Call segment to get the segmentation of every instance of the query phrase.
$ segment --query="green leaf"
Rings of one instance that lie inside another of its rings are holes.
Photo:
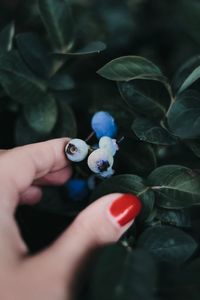
[[[49,37],[54,48],[57,51],[64,53],[68,52],[72,48],[74,41],[74,26],[71,11],[70,5],[68,0],[38,0],[40,14],[43,22],[49,35]]]
[[[35,102],[42,101],[43,97],[45,97],[46,93],[46,86],[44,82],[35,77],[31,71],[27,67],[22,60],[17,51],[11,51],[0,55],[0,83],[3,87],[6,92],[10,97],[18,102],[23,104],[29,102]]]
[[[57,122],[53,131],[51,134],[51,138],[69,137],[71,138],[76,137],[77,133],[77,126],[75,116],[72,110],[66,101],[58,100],[57,99],[58,111],[58,115]]]
[[[188,90],[178,96],[176,101],[174,102],[169,111],[168,116],[168,124],[170,129],[174,135],[179,137],[183,139],[190,139],[195,138],[200,136],[200,94],[196,91],[192,91]]]
[[[194,253],[197,248],[198,244],[196,242],[191,236],[176,228],[168,226],[154,226],[156,227],[151,227],[145,230],[140,236],[137,243],[138,246],[143,248],[148,251],[155,256],[158,260],[167,262],[178,265],[182,264],[190,258]]]
[[[173,87],[174,91],[178,94],[182,92],[188,88],[196,81],[200,78],[200,55],[197,55],[187,61],[177,72],[173,81]]]
[[[59,72],[58,72],[49,80],[48,84],[49,88],[55,90],[60,91],[73,89],[75,87],[75,83],[71,76],[68,75],[66,71],[67,70],[63,70]]]
[[[11,22],[11,23],[4,27],[2,31],[0,33],[0,52],[5,51],[10,51],[12,49],[13,43],[13,39],[15,32],[15,26],[13,22]]]
[[[140,215],[140,219],[144,219],[148,217],[153,208],[154,202],[154,194],[145,184],[143,180],[143,179],[138,176],[130,174],[122,174],[124,175],[120,175],[114,176],[104,181],[100,184],[98,185],[94,191],[91,196],[91,200],[93,201],[107,194],[112,193],[118,192],[121,193],[131,193],[138,196],[142,202],[142,211]]]
[[[106,49],[106,45],[103,42],[99,41],[93,41],[87,45],[73,52],[61,53],[57,51],[56,50],[53,54],[60,57],[71,56],[89,55],[94,54],[98,54],[102,51]]]
[[[191,227],[191,220],[190,215],[188,211],[183,209],[175,210],[164,209],[160,208],[161,209],[157,209],[156,219],[160,220],[161,223],[164,224],[178,227],[187,228]]]
[[[139,117],[134,120],[134,121],[131,127],[135,134],[140,140],[154,144],[165,145],[172,145],[176,143],[176,139],[164,128],[160,125],[155,122],[151,120],[146,118]]]
[[[156,204],[161,207],[168,208],[183,208],[192,206],[200,203],[200,175],[194,171],[186,167],[177,165],[166,165],[158,168],[153,171],[149,176],[147,180],[147,184],[152,187],[155,192],[157,196]]]
[[[136,114],[144,115],[150,118],[160,119],[164,117],[166,113],[171,101],[170,96],[164,85],[157,81],[153,80],[133,80],[126,82],[118,82],[118,87],[121,95],[123,99],[127,104],[130,109]]]
[[[118,245],[112,245],[103,249],[98,258],[91,278],[91,299],[96,300],[128,300],[132,299],[149,300],[154,300],[154,292],[157,275],[155,264],[151,257],[145,252],[141,250],[128,251],[126,248]],[[145,289],[144,286],[144,281],[145,283]]]
[[[53,64],[52,59],[48,51],[47,45],[45,44],[44,40],[42,40],[40,36],[35,33],[21,33],[23,34],[18,34],[16,38],[17,45],[20,53],[27,64],[35,73],[43,77],[48,77]]]
[[[27,121],[31,128],[32,128],[36,131],[40,132],[42,134],[47,134],[51,132],[55,125],[57,120],[58,114],[57,105],[55,99],[51,96],[47,94],[46,97],[43,97],[40,102],[34,102],[26,103],[23,107],[24,114]]]
[[[111,61],[105,65],[100,69],[97,72],[99,75],[105,78],[110,80],[121,81],[127,81],[135,79],[145,79],[158,80],[162,80],[166,81],[162,73],[158,67],[150,61],[142,57],[136,56],[124,56],[115,59]]]
[[[198,139],[196,140],[192,140],[184,141],[186,145],[190,148],[197,157],[200,158],[200,140]]]
[[[44,141],[48,139],[49,138],[48,134],[43,134],[34,130],[34,129],[29,126],[25,118],[23,113],[19,114],[18,114],[15,126],[15,130],[14,134],[15,142],[17,146],[20,146],[33,143]]]
[[[129,139],[126,137],[120,145],[120,150],[117,155],[117,159],[118,167],[121,173],[128,173],[137,174],[141,176],[147,176],[152,170],[156,168],[157,163],[156,156],[154,152],[154,150],[151,145],[131,139]]]

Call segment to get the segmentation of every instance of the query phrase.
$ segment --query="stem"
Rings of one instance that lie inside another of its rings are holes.
[[[92,131],[89,136],[85,139],[85,142],[87,142],[94,136],[95,132],[93,131]]]

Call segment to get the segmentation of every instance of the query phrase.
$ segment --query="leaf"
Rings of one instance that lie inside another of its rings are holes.
[[[91,287],[91,299],[96,300],[128,300],[132,299],[149,300],[153,300],[157,274],[154,262],[150,256],[145,252],[141,250],[128,251],[126,248],[118,245],[111,245],[113,246],[108,246],[102,250],[98,258],[92,275],[90,287]],[[145,283],[145,289],[144,286],[144,281]]]
[[[140,236],[137,242],[137,246],[141,247],[148,251],[156,257],[159,261],[163,261],[171,263],[177,265],[181,265],[191,257],[194,253],[197,248],[198,244],[196,242],[191,236],[176,228],[168,226],[154,226],[156,227],[151,227],[145,230]]]
[[[71,11],[70,5],[68,0],[38,0],[40,14],[43,22],[49,35],[52,44],[55,50],[65,53],[69,51],[72,47],[74,42],[74,26]]]
[[[43,97],[40,102],[34,102],[26,103],[23,107],[23,111],[26,119],[31,128],[32,128],[36,131],[40,132],[42,134],[47,134],[51,132],[55,125],[57,120],[58,114],[57,105],[55,99],[51,96],[47,94],[46,93],[46,97]]]
[[[73,52],[61,53],[57,51],[56,50],[53,54],[59,57],[72,56],[89,55],[94,54],[98,54],[102,51],[106,49],[106,45],[103,42],[99,41],[93,41],[87,45]]]
[[[147,176],[152,170],[156,168],[157,163],[156,156],[154,152],[154,150],[151,145],[141,142],[136,141],[132,139],[128,139],[127,136],[122,143],[120,145],[120,150],[117,155],[117,169],[119,168],[120,172],[123,173],[133,173],[137,174],[141,176]]]
[[[12,48],[13,44],[13,40],[15,32],[15,26],[13,22],[12,22],[3,28],[3,29],[0,33],[0,52],[5,51],[10,51]]]
[[[168,124],[170,129],[174,135],[179,137],[183,139],[190,139],[195,138],[200,136],[200,94],[196,91],[192,91],[188,90],[178,96],[176,101],[174,102],[169,111],[168,116]]]
[[[43,77],[48,77],[50,73],[53,64],[52,59],[49,55],[47,46],[40,36],[35,33],[23,33],[17,35],[16,40],[19,51],[25,61],[32,70],[37,74]]]
[[[173,82],[173,88],[176,93],[179,94],[188,88],[196,81],[200,78],[200,55],[197,55],[192,58],[188,60],[185,64],[183,64],[176,74],[174,79]]]
[[[57,122],[53,131],[51,134],[51,138],[69,137],[71,138],[76,137],[77,133],[77,126],[75,116],[72,110],[66,101],[58,100],[57,99],[58,111],[58,115]]]
[[[138,176],[130,174],[122,174],[124,175],[120,175],[114,176],[104,181],[100,184],[98,185],[94,191],[91,196],[91,200],[93,201],[107,194],[112,193],[118,192],[121,193],[131,193],[138,196],[142,202],[142,211],[140,215],[140,219],[144,219],[148,217],[153,208],[154,202],[154,193],[147,187],[143,181],[143,179]]]
[[[58,72],[52,77],[51,78],[48,83],[49,88],[55,90],[60,91],[73,89],[75,87],[75,83],[71,76],[68,75],[66,71],[67,70],[63,70],[63,71]]]
[[[15,144],[18,146],[20,146],[33,143],[44,141],[48,139],[48,134],[43,134],[39,132],[36,131],[29,126],[25,118],[23,113],[19,114],[18,114],[15,126],[14,139],[15,137]]]
[[[150,175],[147,180],[147,184],[152,187],[157,196],[156,204],[161,207],[166,208],[183,208],[192,206],[200,203],[200,175],[194,171],[186,167],[177,165],[167,165],[156,168]]]
[[[131,127],[135,134],[140,140],[154,144],[163,145],[172,145],[176,143],[176,139],[164,128],[160,125],[155,122],[151,120],[146,118],[139,117],[134,120],[134,121]]]
[[[170,225],[178,227],[187,228],[191,227],[191,220],[189,212],[186,210],[181,209],[177,210],[161,209],[162,208],[158,209],[157,210],[156,218],[161,221],[162,224]]]
[[[136,56],[124,56],[115,59],[109,62],[96,72],[100,75],[105,78],[110,80],[121,81],[127,81],[135,79],[145,79],[158,80],[162,80],[166,81],[160,70],[157,66],[148,60],[142,57]]]
[[[164,117],[166,113],[171,101],[170,96],[164,85],[159,82],[154,80],[150,80],[151,78],[148,80],[133,80],[126,82],[118,82],[118,87],[121,95],[123,99],[128,106],[135,114],[144,115],[150,118],[160,119]]]
[[[46,86],[44,82],[35,77],[31,71],[29,70],[20,57],[17,51],[11,51],[0,55],[0,83],[3,87],[6,92],[10,97],[18,102],[23,104],[29,102],[35,102],[42,101],[43,97],[45,97],[46,93]]]
[[[192,151],[199,159],[200,157],[200,140],[198,139],[196,140],[192,140],[184,141],[185,143]]]
[[[56,102],[58,111],[57,120],[57,121],[54,128],[52,129],[54,130],[49,133],[39,132],[30,127],[26,120],[24,116],[24,114],[19,114],[16,122],[15,129],[15,139],[16,145],[20,146],[22,145],[43,141],[50,139],[64,137],[72,137],[70,138],[76,137],[77,133],[77,127],[75,118],[74,114],[72,110],[67,103],[63,101],[57,100]]]

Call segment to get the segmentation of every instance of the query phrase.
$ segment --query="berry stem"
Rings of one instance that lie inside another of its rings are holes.
[[[87,142],[94,136],[95,132],[93,131],[92,131],[89,136],[85,139],[85,142]]]

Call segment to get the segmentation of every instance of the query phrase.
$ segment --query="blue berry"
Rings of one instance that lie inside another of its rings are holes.
[[[107,176],[103,176],[108,174],[110,177],[113,173],[112,168],[114,160],[112,154],[108,151],[104,149],[97,149],[90,154],[88,158],[88,167],[89,167],[91,171],[104,177],[108,177]]]
[[[113,157],[119,149],[119,148],[117,144],[115,139],[111,139],[111,138],[107,136],[103,136],[99,141],[99,146],[101,149],[105,149],[111,153],[112,155]]]
[[[76,201],[80,201],[87,197],[89,192],[89,190],[88,186],[87,181],[86,181],[82,179],[70,179],[66,184],[68,198],[71,200]]]
[[[89,147],[86,142],[80,139],[71,139],[67,145],[66,145],[65,149],[65,153],[69,160],[76,162],[79,162],[86,158],[86,157],[88,153]]]
[[[96,134],[97,138],[101,138],[103,136],[107,136],[112,138],[116,136],[117,132],[117,126],[114,119],[108,112],[101,111],[96,113],[95,113],[92,119],[91,124],[92,128]]]

